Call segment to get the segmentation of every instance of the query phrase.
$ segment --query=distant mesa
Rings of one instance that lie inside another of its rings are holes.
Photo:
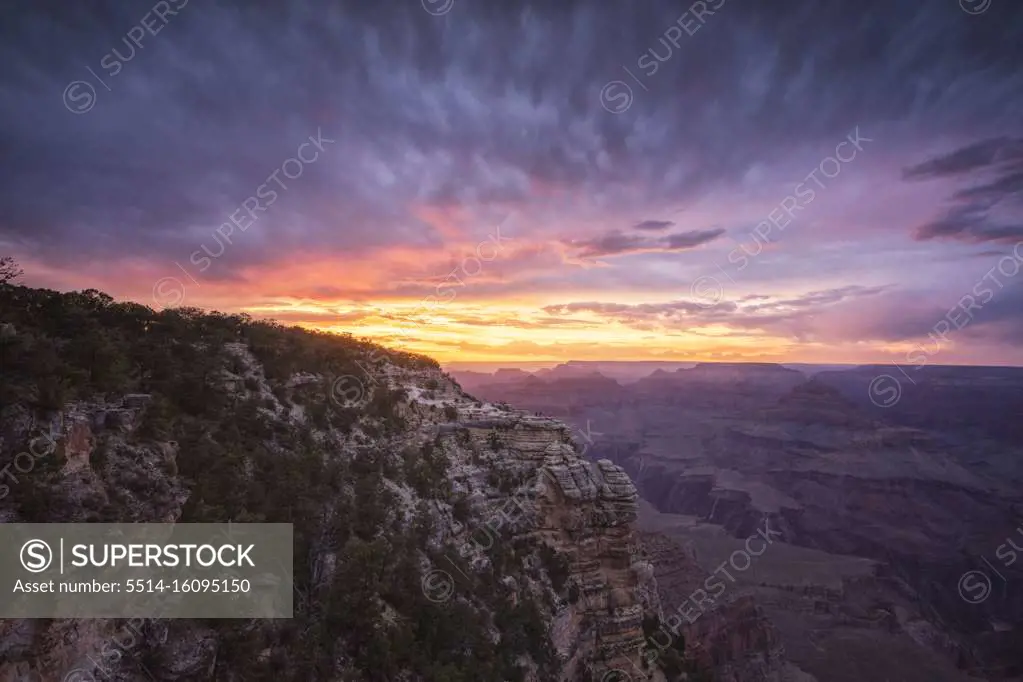
[[[804,375],[800,372],[776,363],[700,363],[688,371],[693,376],[712,376],[744,378],[771,377],[783,377],[792,380],[805,380]]]
[[[839,426],[855,426],[865,428],[872,423],[857,405],[847,398],[836,388],[815,379],[795,386],[792,390],[780,397],[776,407],[766,412],[774,419],[809,424],[823,424]]]
[[[523,370],[516,368],[500,368],[492,375],[496,379],[523,379],[531,375]]]
[[[808,407],[818,405],[826,405],[850,410],[856,409],[854,404],[842,395],[840,391],[834,387],[817,380],[811,380],[797,386],[779,400],[779,404]]]

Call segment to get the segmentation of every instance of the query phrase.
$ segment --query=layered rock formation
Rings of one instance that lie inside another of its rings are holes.
[[[501,587],[496,598],[512,604],[538,603],[548,626],[549,649],[556,652],[556,664],[522,659],[526,681],[599,679],[611,669],[631,669],[644,648],[643,617],[660,611],[651,566],[637,559],[631,525],[636,518],[637,490],[623,470],[609,461],[587,462],[565,423],[477,401],[436,368],[412,369],[380,362],[371,378],[374,398],[389,392],[398,398],[386,422],[370,414],[371,403],[341,410],[355,420],[347,432],[312,424],[315,403],[297,403],[300,390],[329,401],[330,378],[304,372],[271,383],[246,345],[232,342],[223,358],[234,370],[210,374],[210,380],[234,402],[260,402],[250,417],[269,425],[265,436],[294,433],[322,444],[329,456],[343,462],[359,460],[368,449],[387,454],[380,464],[384,471],[400,470],[409,453],[428,446],[444,460],[446,492],[431,491],[430,505],[407,479],[391,474],[384,482],[397,501],[387,517],[393,528],[411,526],[422,508],[431,508],[433,535],[421,551],[422,571],[455,571],[438,559],[447,548],[461,548],[467,580],[489,585],[495,575]],[[195,444],[213,443],[208,434],[182,446],[160,435],[161,423],[149,412],[161,396],[128,393],[119,398],[70,403],[43,421],[9,408],[0,426],[3,454],[44,433],[54,446],[0,508],[3,520],[75,521],[118,520],[169,522],[188,518],[186,510],[194,483],[178,475],[178,462]],[[0,623],[0,680],[52,680],[75,668],[99,676],[88,661],[103,661],[102,675],[119,680],[135,680],[137,659],[144,653],[148,667],[160,680],[208,680],[224,678],[224,633],[187,620],[148,624],[136,635],[134,650],[113,661],[99,653],[125,625],[114,620],[59,620],[46,623],[15,621]],[[322,542],[313,542],[306,591],[299,596],[296,616],[313,627],[318,623],[314,605],[345,570],[345,557]],[[501,602],[471,584],[461,601],[493,623]],[[241,628],[251,637],[272,642],[276,625],[256,620]],[[484,532],[517,549],[503,557],[478,541]],[[334,679],[369,679],[350,663],[338,660]],[[258,668],[282,654],[269,647],[247,663]],[[380,628],[407,618],[387,605],[385,620],[365,628]],[[343,485],[324,499],[323,518],[331,518],[331,498],[350,495]],[[267,441],[265,447],[288,458],[287,441]],[[506,633],[494,625],[486,636],[498,643]],[[664,680],[654,668],[644,678]]]
[[[681,625],[680,632],[684,639],[687,657],[700,668],[714,671],[714,679],[723,682],[816,682],[812,676],[805,676],[786,660],[785,650],[777,630],[750,596],[732,591],[724,593],[723,599],[710,610]],[[703,587],[707,575],[699,567],[692,553],[665,535],[652,532],[639,532],[636,539],[655,568],[657,585],[665,612],[676,610],[697,590]]]
[[[523,513],[506,525],[518,534],[529,534],[557,553],[567,563],[567,578],[559,596],[561,603],[551,623],[552,642],[563,665],[561,679],[574,680],[587,674],[600,678],[610,670],[630,668],[644,647],[643,615],[657,615],[656,590],[651,588],[652,570],[636,556],[631,523],[636,520],[638,492],[624,470],[606,459],[594,465],[582,457],[565,424],[557,420],[486,406],[481,408],[463,407],[459,415],[462,423],[442,427],[443,438],[456,443],[464,432],[475,448],[490,449],[493,465],[517,481],[524,481],[519,490]],[[507,497],[489,489],[486,496],[491,510],[506,504]],[[652,670],[650,679],[661,679]]]
[[[588,463],[573,456],[564,456],[562,460],[547,464],[539,493],[537,530],[545,542],[569,558],[570,580],[578,591],[578,598],[557,616],[554,626],[562,635],[556,645],[561,656],[567,660],[566,678],[571,679],[575,670],[593,659],[612,669],[620,666],[623,660],[635,657],[643,647],[642,610],[637,589],[642,568],[635,561],[630,523],[636,516],[636,490],[618,467],[606,461],[599,462],[599,473],[594,474]]]

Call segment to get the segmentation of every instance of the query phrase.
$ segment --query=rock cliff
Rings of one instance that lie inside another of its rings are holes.
[[[551,623],[552,643],[563,666],[562,680],[597,679],[638,659],[646,641],[641,625],[644,616],[657,617],[658,609],[650,565],[637,559],[631,524],[636,520],[638,492],[622,468],[605,459],[593,464],[585,459],[564,422],[491,405],[467,404],[463,396],[452,394],[459,409],[457,422],[438,427],[443,439],[464,456],[456,463],[461,473],[460,482],[471,496],[482,501],[480,509],[490,536],[505,531],[537,540],[564,563],[565,573]],[[469,446],[459,450],[455,445],[461,441]],[[652,671],[650,679],[660,679]]]
[[[156,621],[74,620],[0,622],[0,682],[62,680],[75,670],[81,679],[158,680],[599,680],[610,671],[631,665],[646,647],[643,622],[660,614],[652,567],[638,559],[631,525],[636,517],[637,490],[621,468],[606,460],[590,464],[565,423],[475,400],[432,363],[349,340],[343,341],[344,374],[328,359],[336,342],[321,335],[191,312],[178,329],[144,350],[180,355],[194,363],[164,369],[143,358],[138,374],[119,382],[130,390],[94,390],[92,375],[74,375],[83,385],[59,400],[39,400],[30,373],[13,373],[0,402],[0,467],[18,462],[0,489],[0,522],[132,522],[284,521],[296,524],[296,615],[291,621]],[[85,305],[151,324],[168,323],[167,315],[88,298]],[[43,331],[14,316],[18,342],[37,344],[0,348],[6,360],[34,352]],[[664,680],[654,665],[643,677]],[[130,339],[123,353],[139,354]]]

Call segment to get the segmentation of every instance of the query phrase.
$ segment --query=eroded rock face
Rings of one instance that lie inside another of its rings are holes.
[[[597,484],[590,467],[588,463],[581,460],[550,465],[546,469],[553,477],[556,488],[563,498],[571,503],[592,502],[596,501],[598,492]]]
[[[594,660],[604,661],[613,669],[624,658],[632,657],[642,648],[643,640],[641,625],[643,610],[638,594],[639,578],[633,569],[632,532],[627,522],[635,516],[635,489],[632,489],[633,508],[629,508],[610,495],[606,481],[585,462],[578,460],[548,466],[553,479],[538,499],[538,529],[545,541],[569,559],[570,581],[578,591],[578,599],[568,605],[569,614],[560,616],[579,623],[575,652],[567,652],[566,679],[570,679],[580,665]],[[622,482],[618,478],[615,483],[621,490]],[[615,513],[618,509],[624,512],[620,517]]]
[[[631,523],[636,519],[638,492],[625,471],[607,459],[594,463],[587,461],[570,439],[568,428],[563,422],[518,411],[498,413],[491,409],[468,409],[459,414],[466,420],[460,425],[478,447],[495,449],[495,465],[526,480],[524,502],[526,523],[516,528],[517,532],[534,535],[567,561],[568,574],[560,607],[552,617],[550,637],[562,663],[561,680],[574,680],[587,672],[597,679],[611,670],[632,670],[644,647],[643,616],[659,614],[659,602],[651,567],[636,555]],[[458,440],[459,427],[442,429],[443,437]],[[493,507],[504,502],[504,495],[490,499]],[[659,679],[660,673],[651,671],[649,679]]]
[[[597,461],[603,480],[600,495],[602,506],[608,518],[617,521],[611,525],[625,524],[635,522],[637,515],[637,502],[639,495],[635,486],[623,468],[606,459],[602,459]]]
[[[623,469],[608,460],[587,462],[564,422],[475,401],[438,370],[400,371],[390,367],[377,378],[395,388],[408,388],[408,396],[399,407],[407,426],[393,441],[394,447],[434,442],[450,461],[451,505],[437,505],[447,517],[437,544],[453,543],[488,526],[499,512],[507,517],[511,506],[522,509],[502,527],[513,536],[541,541],[565,568],[555,589],[551,565],[528,574],[506,575],[500,580],[517,598],[540,595],[553,606],[547,616],[551,646],[558,653],[561,680],[601,679],[609,669],[631,670],[644,648],[643,615],[660,613],[653,569],[636,555],[632,526],[637,514],[637,490]],[[10,442],[23,442],[37,432],[50,434],[55,445],[51,456],[58,472],[50,478],[58,496],[77,520],[97,520],[88,511],[112,502],[124,518],[139,522],[173,522],[180,518],[190,492],[177,473],[178,443],[148,439],[139,432],[152,397],[134,393],[113,401],[69,405],[47,425],[12,413],[0,432]],[[60,679],[83,660],[104,660],[103,648],[128,636],[151,654],[146,663],[159,680],[210,680],[223,645],[216,633],[193,621],[147,622],[126,634],[123,620],[0,621],[0,680]],[[315,558],[313,585],[330,583],[339,559],[325,549]],[[337,457],[350,457],[352,442],[364,437],[357,429],[348,437],[333,432],[318,434],[336,443]],[[135,680],[127,662],[111,661],[104,673],[114,680]],[[472,510],[469,520],[454,522],[451,511],[456,497],[467,501]],[[528,682],[548,682],[553,678],[528,661],[523,664]],[[284,405],[266,413],[266,419],[302,419],[301,413]],[[408,489],[395,484],[406,513],[420,503]],[[274,395],[260,383],[259,392],[270,402]],[[494,484],[494,477],[511,480],[515,485]],[[244,382],[235,381],[233,390],[244,391]],[[484,552],[476,562],[484,565],[490,560]],[[450,408],[456,409],[458,419],[451,421]],[[658,672],[645,679],[664,680]],[[307,376],[294,385],[311,383]]]
[[[773,675],[783,657],[783,647],[778,633],[755,603],[752,597],[741,596],[704,615],[686,628],[687,644],[692,641],[692,646],[687,646],[687,653],[703,667],[715,670],[722,682],[740,682],[753,679],[777,679]]]
[[[778,632],[762,610],[750,596],[726,591],[723,599],[705,612],[687,607],[688,620],[680,624],[676,633],[684,637],[686,657],[702,670],[713,671],[714,679],[729,682],[814,682],[813,676],[804,676],[787,661],[784,647]],[[649,557],[659,578],[653,584],[660,594],[665,613],[676,611],[694,591],[703,587],[706,576],[690,551],[661,533],[639,532],[636,537],[643,554]]]

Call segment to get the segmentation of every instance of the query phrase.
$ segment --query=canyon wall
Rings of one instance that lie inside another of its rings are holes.
[[[468,586],[435,608],[448,609],[458,602],[489,624],[484,635],[500,649],[506,634],[496,624],[503,609],[535,602],[546,628],[545,642],[519,661],[528,681],[601,679],[612,669],[631,669],[645,647],[642,619],[660,614],[652,567],[637,556],[632,526],[636,518],[637,491],[623,470],[609,461],[588,462],[565,423],[474,400],[438,369],[401,367],[387,362],[373,362],[372,395],[397,397],[385,419],[363,405],[341,404],[351,423],[346,430],[316,422],[317,401],[333,401],[331,378],[300,372],[283,381],[271,381],[245,343],[227,344],[223,368],[206,379],[229,400],[251,412],[227,416],[245,433],[249,418],[261,423],[260,446],[287,460],[300,437],[319,444],[326,458],[351,467],[374,451],[394,501],[377,531],[381,542],[393,543],[386,528],[411,528],[418,520],[433,530],[419,551],[422,577],[441,575]],[[5,454],[44,434],[53,447],[0,504],[0,521],[97,521],[173,522],[189,520],[195,483],[178,472],[180,459],[194,457],[196,444],[215,440],[210,431],[185,444],[154,426],[160,395],[130,394],[69,403],[41,418],[24,406],[8,406],[0,417],[0,448]],[[96,620],[0,621],[0,682],[61,680],[71,671],[126,682],[142,679],[140,666],[162,680],[243,680],[284,660],[286,675],[298,674],[297,651],[281,653],[273,620],[212,627],[188,620],[135,622],[130,647],[111,650],[131,622]],[[295,575],[303,581],[295,615],[307,631],[321,622],[315,606],[345,574],[344,555],[321,539],[316,528],[303,528],[311,536],[309,576]],[[433,452],[445,474],[425,490],[401,472]],[[350,495],[352,482],[340,479],[341,488],[316,492],[317,515],[331,519],[338,499]],[[338,659],[328,679],[379,679],[353,663]],[[267,643],[234,665],[227,642]],[[406,616],[380,596],[386,619],[402,621]],[[243,453],[235,486],[249,485],[242,472],[253,467]],[[664,680],[656,665],[637,679]],[[505,560],[493,546],[513,547]],[[544,649],[554,652],[554,662],[543,662]],[[445,563],[445,552],[465,560]],[[387,627],[384,620],[365,628]],[[207,466],[219,466],[214,453]]]

